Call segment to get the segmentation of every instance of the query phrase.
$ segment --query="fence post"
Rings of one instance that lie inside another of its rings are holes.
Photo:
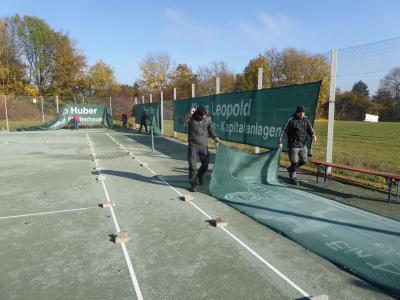
[[[257,89],[260,90],[263,88],[262,79],[263,81],[263,68],[258,68],[258,82]],[[260,147],[256,146],[254,149],[254,151],[256,154],[260,153]]]
[[[74,103],[76,106],[76,96],[74,94],[73,98],[74,96]]]
[[[163,95],[163,91],[161,91],[160,100],[161,104],[160,107],[161,113],[160,111],[161,119],[161,134],[163,134],[163,128],[164,130],[163,123],[163,108],[164,102]]]
[[[191,88],[192,92],[192,98],[196,97],[195,96],[195,84],[192,84],[191,86],[192,90]]]
[[[112,97],[110,96],[109,98],[110,112],[113,117],[112,106]]]
[[[58,115],[59,112],[59,98],[57,94],[56,99],[56,109]]]
[[[220,94],[220,78],[218,77],[216,77],[216,94]]]
[[[173,91],[173,100],[176,101],[177,97],[176,88],[174,88]],[[177,132],[174,130],[173,134],[174,138],[177,138]],[[174,121],[175,119],[175,110],[174,112]]]
[[[333,157],[332,152],[333,154],[333,140],[334,122],[335,104],[336,82],[337,60],[337,49],[332,49],[331,54],[331,63],[330,86],[329,101],[328,124],[327,146],[326,155],[326,162],[332,162]],[[327,173],[330,174],[331,172],[331,168],[328,168]]]
[[[85,99],[83,95],[82,97],[82,99],[83,105],[85,103]]]
[[[9,124],[8,115],[7,100],[7,96],[5,95],[3,95],[4,99],[5,107],[5,111],[6,123],[7,131],[9,131]]]
[[[137,129],[139,125],[138,126],[137,121],[135,118],[135,125],[136,129]],[[135,106],[136,106],[138,101],[137,97],[135,97]]]
[[[144,96],[142,96],[142,104],[146,103],[145,102]]]
[[[41,104],[42,118],[42,123],[46,122],[44,120],[44,100],[42,95],[41,98]]]
[[[149,98],[150,103],[152,103],[152,94],[150,94],[149,96],[150,100]]]

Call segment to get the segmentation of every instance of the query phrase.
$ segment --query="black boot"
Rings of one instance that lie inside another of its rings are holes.
[[[292,178],[291,180],[290,178],[290,184],[297,186],[299,185],[299,184],[296,178]]]
[[[192,192],[197,192],[196,184],[193,184],[192,182],[190,189],[188,189]]]
[[[204,176],[199,176],[199,175],[198,173],[197,177],[199,185],[203,185],[204,182],[203,177]]]

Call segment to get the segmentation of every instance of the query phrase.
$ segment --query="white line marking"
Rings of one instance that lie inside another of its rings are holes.
[[[143,300],[143,296],[141,292],[137,278],[135,274],[131,260],[125,244],[126,243],[121,243],[121,247],[123,251],[130,275],[134,288],[138,300]],[[114,210],[112,206],[109,207],[115,227],[117,232],[121,232]],[[108,191],[104,182],[105,181],[101,181],[102,185],[106,198],[108,202],[111,202]],[[91,141],[88,134],[85,135],[92,145],[94,145]],[[100,177],[101,173],[100,169],[99,168],[97,171]],[[89,147],[91,148],[92,155],[94,151],[93,147]],[[95,161],[95,166],[100,166],[96,163],[99,161]]]
[[[0,220],[6,219],[10,219],[24,217],[36,216],[43,215],[58,213],[69,212],[87,210],[92,209],[99,208],[98,206],[96,207],[87,207],[83,208],[69,209],[53,211],[44,212],[27,214],[16,215],[10,216],[0,217]]]
[[[312,296],[306,292],[271,264],[269,263],[256,252],[242,241],[234,235],[228,230],[224,228],[221,228],[222,230],[242,246],[269,268],[284,280],[291,286],[304,296],[304,297],[309,298]],[[198,206],[192,202],[189,203],[205,216],[210,219],[213,219],[207,213]],[[172,189],[179,195],[181,196],[184,195],[172,186],[164,179],[160,176],[157,177],[161,180]],[[152,174],[157,175],[156,173],[147,166],[144,167],[149,170]],[[139,163],[143,163],[140,160],[136,159]]]

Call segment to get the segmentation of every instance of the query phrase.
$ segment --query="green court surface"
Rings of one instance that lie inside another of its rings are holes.
[[[131,131],[91,130],[61,131],[12,133],[0,135],[0,162],[2,166],[0,176],[0,226],[0,299],[138,299],[142,295],[144,299],[300,299],[310,295],[328,295],[330,299],[391,299],[384,292],[280,235],[209,195],[207,187],[203,186],[190,203],[179,200],[179,194],[187,194],[186,145],[161,137],[155,137],[156,152],[151,153],[149,136],[137,134]],[[112,237],[119,228],[128,232],[130,241],[122,244],[115,244]],[[222,229],[211,226],[206,220],[221,216],[229,225]],[[116,203],[115,208],[99,208],[99,204],[109,200]],[[104,181],[96,182],[99,172],[93,169],[96,163],[100,166]],[[95,154],[97,161],[93,162],[89,154]]]

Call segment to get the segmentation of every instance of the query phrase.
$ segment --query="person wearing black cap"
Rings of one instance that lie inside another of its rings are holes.
[[[213,128],[211,118],[207,116],[207,110],[200,105],[192,115],[188,123],[188,153],[189,175],[190,191],[195,192],[197,191],[197,180],[201,186],[203,183],[203,177],[208,169],[210,155],[208,149],[208,136],[210,135],[217,144],[221,140],[217,137]],[[201,165],[197,172],[197,161],[199,157]]]
[[[291,164],[287,169],[289,173],[290,184],[298,185],[296,174],[296,169],[306,163],[308,155],[308,150],[306,146],[307,134],[311,136],[316,143],[317,137],[309,119],[305,115],[305,110],[303,106],[298,106],[295,113],[286,121],[282,129],[279,139],[279,147],[282,148],[284,136],[287,135],[288,139],[288,151],[289,157]]]

